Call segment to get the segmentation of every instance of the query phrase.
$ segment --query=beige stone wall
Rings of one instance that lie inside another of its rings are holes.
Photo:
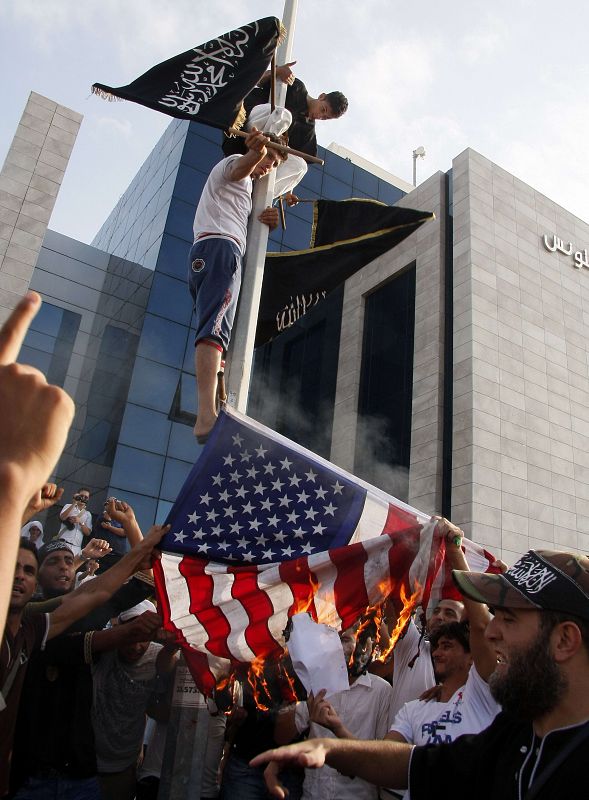
[[[439,511],[441,506],[441,477],[443,386],[443,295],[442,270],[444,247],[444,174],[437,173],[401,200],[398,205],[435,212],[436,220],[426,223],[397,247],[381,256],[349,279],[345,285],[331,452],[331,461],[353,472],[356,437],[358,399],[362,350],[365,297],[415,260],[416,264],[416,296],[411,459],[409,479],[409,503],[426,512]]]
[[[0,323],[6,318],[18,300],[28,289],[31,277],[64,174],[83,116],[38,94],[31,92],[0,174]]]
[[[510,563],[529,547],[589,550],[589,268],[575,269],[574,255],[547,251],[542,236],[555,234],[576,251],[589,248],[589,226],[471,149],[454,159],[454,350],[453,517],[474,540],[486,544]]]

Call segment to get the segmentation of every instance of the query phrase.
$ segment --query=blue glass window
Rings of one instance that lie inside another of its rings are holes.
[[[164,457],[141,450],[122,445],[118,445],[111,476],[111,483],[121,488],[121,490],[157,497],[159,493],[164,463]]]
[[[120,431],[119,441],[124,444],[162,454],[166,453],[168,445],[171,424],[166,415],[128,402],[125,412]]]
[[[180,368],[182,363],[188,334],[188,327],[150,314],[146,314],[143,326],[139,348],[139,355],[164,364]]]

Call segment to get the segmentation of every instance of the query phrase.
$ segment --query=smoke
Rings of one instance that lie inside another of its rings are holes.
[[[381,417],[363,416],[358,418],[354,465],[354,472],[357,476],[399,499],[406,502],[408,498],[409,488],[409,468],[394,464],[399,461],[398,449],[391,439],[388,420]]]

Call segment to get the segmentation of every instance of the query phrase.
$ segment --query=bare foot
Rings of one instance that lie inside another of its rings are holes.
[[[200,415],[198,416],[194,427],[193,432],[199,444],[205,444],[217,420],[217,414],[210,416]]]

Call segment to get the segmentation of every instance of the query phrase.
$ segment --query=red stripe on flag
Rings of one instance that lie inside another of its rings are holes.
[[[203,653],[199,652],[188,646],[183,648],[183,654],[189,669],[197,687],[203,694],[210,695],[216,687],[217,679],[210,670],[207,656]]]
[[[184,639],[182,632],[171,620],[171,614],[166,587],[165,577],[160,559],[154,559],[152,566],[158,609],[158,613],[162,616],[164,626],[167,630],[171,630],[177,633],[179,641]]]
[[[217,680],[212,672],[206,655],[198,652],[188,645],[183,631],[177,627],[171,619],[171,611],[166,586],[165,574],[160,560],[155,559],[152,566],[159,612],[163,619],[163,628],[175,632],[178,642],[182,644],[182,651],[196,684],[203,693],[211,693],[215,687]]]
[[[183,558],[179,565],[179,571],[187,581],[190,595],[190,604],[189,611],[194,614],[200,623],[205,629],[209,637],[206,643],[206,648],[215,655],[225,658],[230,659],[231,654],[227,646],[227,638],[231,629],[228,621],[219,608],[213,605],[213,593],[214,585],[213,578],[204,572],[208,562],[204,560],[188,556]]]
[[[355,623],[359,616],[364,613],[369,604],[368,594],[366,590],[364,569],[368,556],[361,543],[355,544],[329,550],[330,559],[337,569],[338,574],[334,584],[334,601],[338,614],[342,621],[341,630],[346,629]]]
[[[287,613],[289,617],[302,611],[308,611],[314,620],[317,621],[317,612],[315,606],[314,599],[318,583],[315,573],[310,570],[307,558],[300,558],[289,561],[282,562],[279,567],[279,573],[282,581],[288,584],[293,594],[294,600]]]
[[[399,507],[389,504],[389,508],[387,518],[382,533],[395,533],[407,531],[414,528],[418,532],[421,528],[421,524],[415,515]]]
[[[245,630],[245,638],[248,645],[256,657],[265,657],[272,652],[282,650],[271,634],[268,627],[268,621],[274,613],[274,607],[266,592],[260,589],[257,582],[257,570],[234,567],[228,567],[228,572],[233,574],[232,596],[241,603],[249,618],[249,624]]]

